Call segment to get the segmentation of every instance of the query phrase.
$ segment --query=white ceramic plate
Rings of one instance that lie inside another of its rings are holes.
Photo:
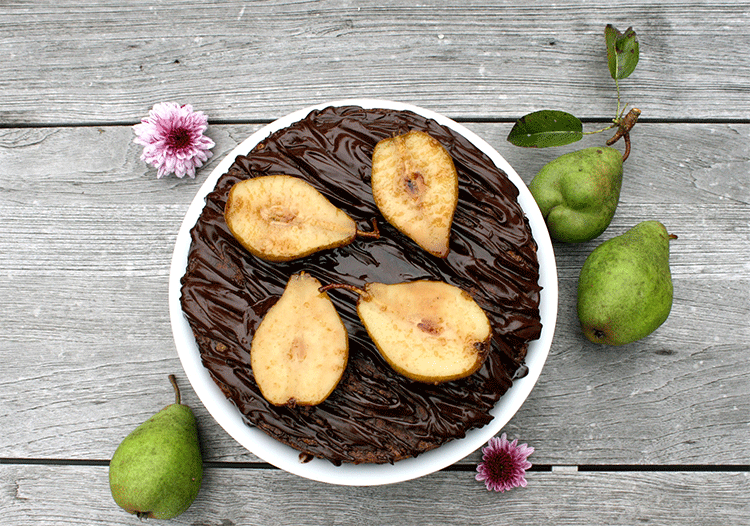
[[[312,480],[335,484],[362,486],[387,484],[409,480],[432,473],[453,464],[481,447],[501,430],[523,404],[538,379],[548,354],[555,328],[558,299],[557,271],[551,242],[542,216],[526,185],[509,164],[487,143],[463,126],[437,113],[411,105],[376,99],[353,99],[334,101],[302,109],[279,119],[257,131],[239,145],[218,164],[197,193],[188,210],[178,234],[172,259],[169,282],[169,303],[171,323],[177,351],[187,376],[197,394],[214,419],[238,442],[261,459],[286,471]],[[206,195],[213,190],[217,181],[232,165],[237,155],[245,154],[270,134],[306,117],[312,110],[345,105],[411,111],[436,121],[461,134],[492,159],[497,166],[504,171],[520,191],[519,202],[529,220],[533,235],[538,245],[541,293],[540,313],[543,326],[541,338],[530,343],[526,360],[529,371],[525,377],[514,381],[513,385],[501,398],[492,411],[494,418],[488,425],[468,432],[464,438],[451,441],[418,457],[383,465],[347,464],[336,466],[325,460],[315,459],[306,463],[300,463],[298,451],[273,439],[261,431],[244,423],[240,413],[218,388],[203,365],[190,327],[182,312],[180,301],[180,281],[186,270],[190,241],[190,229],[194,226],[204,207]]]

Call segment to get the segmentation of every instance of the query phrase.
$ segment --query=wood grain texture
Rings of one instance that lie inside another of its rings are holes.
[[[744,523],[750,510],[750,476],[746,473],[686,472],[646,473],[599,473],[527,472],[528,486],[500,494],[486,491],[483,484],[474,480],[472,472],[439,472],[419,480],[383,487],[341,487],[312,482],[275,470],[207,468],[202,488],[193,506],[168,524],[192,526],[283,525],[357,524],[384,525],[402,524],[419,509],[419,525],[472,525],[531,524],[538,526],[583,526],[653,524],[664,526],[736,526]],[[106,466],[36,466],[0,465],[0,509],[4,510],[3,524],[10,526],[58,526],[78,524],[115,526],[136,524],[138,520],[116,506],[109,492]]]
[[[52,1],[4,0],[0,12],[0,427],[0,521],[11,526],[138,523],[112,502],[107,483],[107,462],[124,435],[174,399],[166,375],[176,372],[184,399],[196,412],[206,466],[203,488],[192,508],[169,523],[197,526],[344,524],[469,524],[731,526],[746,524],[750,511],[750,322],[750,60],[750,1],[501,2],[433,0],[413,5],[399,1],[271,0],[131,0]],[[479,451],[443,471],[416,480],[384,487],[338,487],[308,481],[268,466],[236,443],[208,414],[183,374],[170,330],[167,283],[175,236],[193,196],[219,160],[264,123],[310,104],[350,97],[386,98],[416,104],[460,120],[504,155],[526,184],[545,163],[567,151],[605,143],[608,134],[586,136],[582,142],[561,148],[533,150],[512,147],[505,140],[515,118],[543,108],[565,110],[585,119],[585,132],[605,127],[616,113],[615,85],[607,70],[603,33],[606,23],[637,30],[642,48],[635,74],[621,82],[622,100],[644,112],[632,133],[633,151],[627,162],[620,204],[611,226],[599,239],[578,245],[554,244],[561,291],[557,326],[548,361],[530,397],[503,431],[535,448],[528,487],[497,495],[473,479]],[[648,219],[660,219],[677,238],[670,245],[676,299],[669,320],[650,337],[621,348],[595,346],[582,337],[574,307],[578,273],[587,255],[602,241]],[[208,114],[214,156],[195,179],[160,179],[140,159],[131,128],[157,101],[189,103]]]
[[[0,84],[3,94],[0,124],[21,125],[137,122],[154,103],[169,100],[193,104],[218,122],[265,120],[313,103],[356,96],[394,99],[426,106],[451,116],[465,118],[515,119],[526,113],[548,107],[565,110],[581,117],[612,118],[616,113],[615,88],[607,68],[603,29],[608,22],[622,30],[632,25],[640,36],[641,58],[635,74],[621,82],[623,99],[643,109],[643,119],[750,119],[750,64],[741,51],[749,46],[748,2],[684,1],[606,3],[583,0],[567,2],[523,2],[437,1],[409,6],[400,1],[343,3],[332,0],[305,2],[274,0],[250,3],[238,0],[207,3],[181,0],[119,2],[114,0],[29,2],[18,0],[4,3],[0,13]]]
[[[750,464],[748,380],[750,261],[750,146],[748,125],[640,124],[634,129],[634,151],[627,163],[621,203],[611,227],[599,240],[579,245],[555,244],[560,286],[560,314],[551,353],[536,389],[505,431],[535,446],[537,464]],[[0,382],[0,456],[7,458],[108,459],[123,436],[172,399],[166,374],[176,373],[198,417],[208,461],[258,460],[239,446],[213,421],[187,384],[173,345],[167,308],[167,282],[174,239],[188,205],[215,164],[259,126],[212,125],[207,132],[216,142],[215,155],[194,180],[156,179],[154,170],[141,162],[129,127],[18,128],[0,130],[0,308],[2,312],[0,343],[4,374]],[[672,243],[671,261],[676,293],[674,308],[667,323],[646,339],[619,349],[594,346],[581,336],[574,308],[578,271],[589,252],[602,240],[620,233],[641,220],[658,218],[680,237]],[[466,123],[468,127],[501,151],[527,183],[544,163],[565,150],[529,150],[512,147],[504,141],[512,124]],[[604,139],[588,138],[585,147]],[[478,460],[476,452],[465,463]]]

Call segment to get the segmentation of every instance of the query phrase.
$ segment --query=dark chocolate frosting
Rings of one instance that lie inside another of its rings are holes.
[[[467,430],[485,425],[493,418],[488,412],[511,385],[515,374],[522,374],[528,342],[540,336],[538,260],[527,219],[517,201],[518,189],[490,159],[456,131],[411,112],[351,107],[326,107],[269,137],[245,156],[238,156],[230,170],[219,179],[191,233],[192,240],[186,273],[182,279],[182,306],[197,341],[203,363],[224,393],[239,409],[248,423],[308,455],[335,462],[392,462],[418,454],[465,435]],[[487,313],[493,328],[491,353],[481,369],[466,379],[435,385],[417,383],[400,376],[383,361],[356,314],[356,299],[344,290],[329,292],[350,336],[349,361],[342,380],[326,401],[315,407],[276,407],[266,402],[255,383],[249,364],[252,335],[266,312],[282,293],[290,276],[304,270],[324,284],[341,283],[361,287],[367,282],[395,283],[420,279],[442,280],[466,290]],[[273,174],[284,174],[303,178],[368,231],[373,218],[378,220],[381,239],[356,239],[352,244],[285,263],[272,263],[256,258],[243,249],[230,233],[222,216],[229,189],[240,179]],[[442,259],[429,255],[385,222],[373,201],[370,184],[371,155],[378,141],[414,129],[424,130],[449,149],[459,176],[459,202],[454,218],[448,258]]]

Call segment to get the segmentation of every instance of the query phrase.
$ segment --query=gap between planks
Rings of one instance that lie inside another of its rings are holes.
[[[563,465],[535,464],[526,471],[564,473],[587,472],[750,472],[750,465],[744,465],[726,464],[722,465],[698,464],[674,465],[603,464],[589,465]],[[29,465],[72,466],[109,466],[109,459],[59,459],[19,458],[0,458],[0,465]],[[280,469],[268,463],[260,462],[233,462],[205,461],[203,467],[210,468],[237,469],[266,469],[273,470]],[[456,464],[441,470],[448,472],[463,472],[475,470],[475,465]]]
[[[140,121],[83,121],[78,123],[54,122],[19,123],[0,123],[0,129],[75,128],[131,127]],[[637,122],[649,124],[696,124],[719,125],[737,125],[750,124],[750,118],[693,118],[673,119],[640,117]],[[449,118],[454,121],[460,123],[473,123],[492,124],[515,123],[521,116],[516,117],[501,117],[483,116],[465,117],[455,116]],[[269,119],[209,119],[208,125],[220,126],[231,125],[258,125],[263,126],[274,122],[275,118]],[[578,119],[583,123],[596,123],[611,122],[611,117],[586,117]]]

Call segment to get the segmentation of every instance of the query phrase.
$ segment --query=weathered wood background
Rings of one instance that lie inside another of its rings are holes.
[[[166,375],[175,372],[199,421],[207,469],[203,488],[193,507],[171,523],[196,525],[271,524],[597,524],[740,525],[750,516],[750,55],[750,2],[430,2],[412,6],[402,2],[184,1],[15,1],[0,4],[0,430],[0,522],[4,524],[134,524],[138,521],[115,506],[107,485],[107,462],[123,436],[171,400]],[[634,150],[626,164],[621,203],[611,226],[600,239],[580,245],[555,244],[560,284],[560,312],[549,360],[533,393],[504,431],[536,448],[527,488],[496,495],[472,479],[479,452],[441,473],[387,487],[345,488],[311,482],[270,467],[236,444],[211,418],[187,383],[172,342],[167,303],[167,281],[174,239],[190,201],[211,169],[235,146],[263,124],[309,104],[350,97],[387,98],[420,105],[458,120],[496,147],[527,183],[545,162],[567,151],[604,142],[601,134],[565,148],[525,151],[505,141],[516,117],[543,108],[563,109],[585,119],[588,131],[603,127],[614,117],[617,103],[604,52],[603,29],[608,22],[622,30],[632,25],[639,35],[642,56],[634,74],[621,82],[622,98],[644,112],[632,135]],[[680,238],[671,244],[675,300],[669,320],[650,337],[619,349],[595,346],[582,337],[574,310],[578,269],[595,245],[646,219],[659,219]],[[214,157],[194,180],[161,179],[139,159],[131,128],[157,102],[172,100],[191,104],[209,115]]]

